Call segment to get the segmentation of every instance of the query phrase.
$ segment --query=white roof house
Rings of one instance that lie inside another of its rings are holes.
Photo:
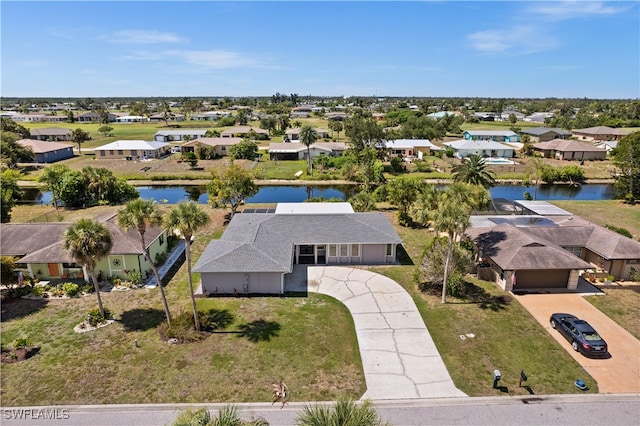
[[[154,141],[134,140],[119,140],[108,144],[95,148],[96,158],[101,159],[127,158],[134,159],[157,158],[170,151],[170,143]]]
[[[275,214],[345,214],[354,213],[353,207],[349,202],[323,203],[319,202],[315,203],[288,203],[278,203],[275,210]]]
[[[506,144],[489,140],[467,140],[463,139],[449,142],[444,142],[443,144],[453,149],[457,157],[462,158],[472,155],[479,155],[482,157],[497,157],[510,158],[514,156],[515,148]]]

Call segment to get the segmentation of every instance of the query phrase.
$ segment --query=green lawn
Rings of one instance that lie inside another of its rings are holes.
[[[601,226],[612,225],[624,228],[631,232],[636,240],[640,240],[640,206],[634,205],[626,204],[619,200],[581,201],[583,200],[552,200],[551,203]]]

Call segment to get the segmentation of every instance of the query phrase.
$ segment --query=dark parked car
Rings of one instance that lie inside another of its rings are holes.
[[[596,356],[604,356],[608,355],[608,350],[607,345],[603,338],[596,332],[596,330],[585,321],[570,314],[562,313],[553,313],[550,318],[550,323],[551,327],[559,331],[571,344],[574,350],[580,352],[585,355]]]

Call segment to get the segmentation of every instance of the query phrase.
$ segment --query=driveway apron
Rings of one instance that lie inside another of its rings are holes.
[[[328,295],[342,302],[350,311],[353,318],[361,355],[367,389],[361,399],[378,400],[455,397],[467,396],[456,388],[411,297],[399,284],[384,276],[365,270],[342,267],[318,267],[314,266],[307,269],[308,283],[308,291]]]
[[[528,294],[514,296],[549,332],[597,382],[600,393],[635,393],[640,392],[640,341],[595,307],[578,294]],[[552,329],[549,322],[550,315],[555,312],[568,313],[585,320],[594,327],[607,343],[611,358],[607,359],[588,358],[573,350],[570,343],[556,330]]]

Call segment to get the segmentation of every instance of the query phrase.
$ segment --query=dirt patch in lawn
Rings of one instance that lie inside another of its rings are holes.
[[[40,350],[40,346],[29,346],[16,349],[7,350],[3,350],[0,354],[0,361],[2,364],[15,363],[24,361],[32,357],[37,354]]]

